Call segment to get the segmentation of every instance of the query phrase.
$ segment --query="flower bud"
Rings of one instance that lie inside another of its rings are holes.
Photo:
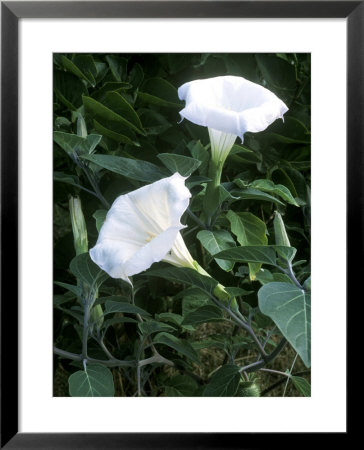
[[[282,246],[286,246],[290,247],[291,246],[285,227],[281,214],[279,212],[275,211],[275,215],[273,223],[274,226],[275,238],[276,245]]]
[[[82,210],[81,202],[79,197],[70,197],[69,204],[70,214],[73,233],[74,239],[74,245],[77,256],[84,253],[88,252],[88,245],[87,232],[86,225]]]

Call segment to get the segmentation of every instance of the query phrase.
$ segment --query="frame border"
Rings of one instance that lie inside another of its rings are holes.
[[[271,442],[276,433],[62,433],[18,433],[18,324],[9,327],[7,317],[18,317],[18,305],[14,298],[18,298],[18,27],[20,18],[228,18],[347,18],[347,24],[347,229],[347,298],[353,298],[356,293],[356,281],[362,277],[364,265],[359,259],[363,252],[364,184],[362,175],[364,170],[364,1],[223,1],[133,1],[33,1],[1,1],[1,225],[1,238],[0,281],[6,278],[6,285],[1,283],[0,325],[1,353],[0,369],[1,397],[1,433],[0,448],[19,449],[124,449],[165,448],[182,449],[194,447],[219,449],[234,448],[258,448],[264,440]],[[296,438],[296,433],[279,433],[281,446]],[[335,443],[347,436],[348,432],[335,434]],[[315,433],[315,438],[321,436],[327,445],[327,433]],[[308,432],[299,437],[308,444],[310,437]]]

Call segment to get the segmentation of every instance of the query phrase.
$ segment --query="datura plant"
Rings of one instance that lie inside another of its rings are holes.
[[[206,396],[254,397],[265,396],[310,396],[310,293],[310,54],[54,54],[54,351],[55,357],[54,396]]]
[[[208,184],[205,200],[205,211],[210,219],[215,212],[218,203],[220,180],[224,163],[238,136],[243,144],[245,132],[260,132],[264,130],[278,118],[282,118],[289,108],[276,95],[267,89],[242,77],[232,76],[221,76],[213,78],[192,81],[184,84],[178,89],[179,98],[186,101],[185,107],[180,111],[180,116],[198,125],[204,126],[208,128],[211,146],[211,156],[209,172],[211,180]]]

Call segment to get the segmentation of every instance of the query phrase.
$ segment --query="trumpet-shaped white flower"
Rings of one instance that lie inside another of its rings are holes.
[[[178,90],[179,99],[186,101],[185,108],[180,111],[181,117],[187,119],[196,124],[208,127],[211,141],[212,160],[217,162],[225,160],[238,135],[242,141],[246,131],[259,132],[264,130],[278,118],[282,118],[288,108],[277,96],[267,89],[257,84],[238,76],[221,76],[213,78],[193,81],[183,84]]]
[[[130,283],[129,277],[139,273],[149,268],[154,262],[165,261],[179,267],[189,267],[194,268],[192,258],[179,231],[185,227],[180,221],[182,215],[188,206],[191,195],[184,183],[186,178],[177,173],[170,177],[162,179],[124,195],[119,196],[114,202],[101,229],[96,245],[90,251],[91,259],[102,269],[114,278],[120,278]]]

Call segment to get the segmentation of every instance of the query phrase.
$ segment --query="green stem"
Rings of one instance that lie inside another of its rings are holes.
[[[207,218],[207,225],[210,226],[211,224],[211,219],[215,213],[219,206],[219,188],[220,184],[223,165],[223,161],[220,161],[217,163],[211,159],[209,165],[208,177],[212,180],[207,183],[206,191],[204,199],[203,208]]]

